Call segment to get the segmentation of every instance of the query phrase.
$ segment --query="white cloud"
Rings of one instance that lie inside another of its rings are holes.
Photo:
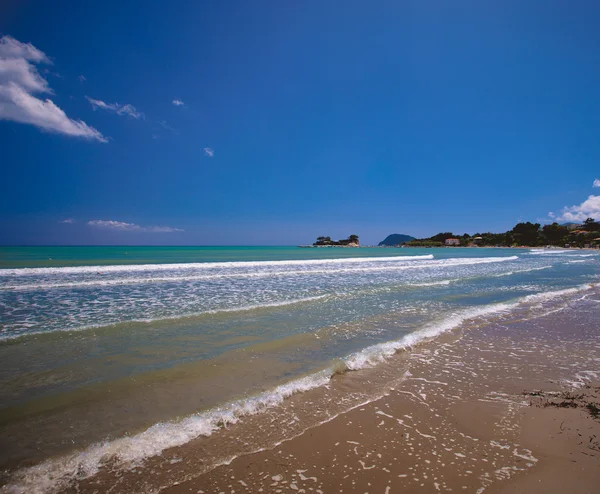
[[[595,179],[593,183],[593,187],[600,187],[600,179]]]
[[[183,106],[184,104],[184,102],[178,99],[174,99],[172,102],[173,105],[178,106]]]
[[[0,80],[0,84],[3,86],[14,84],[27,91],[33,93],[52,93],[48,85],[48,81],[41,76],[34,65],[24,58],[16,59],[4,58],[0,58]],[[0,48],[0,57],[1,57],[2,50]]]
[[[9,120],[33,125],[48,131],[60,133],[71,136],[93,139],[103,142],[109,141],[101,133],[81,120],[77,121],[68,118],[65,113],[49,99],[43,101],[33,96],[16,84],[12,83],[7,85],[0,84],[0,119]]]
[[[74,222],[76,221],[72,218],[69,218],[59,221],[59,223],[68,224],[76,223]]]
[[[157,122],[165,129],[170,131],[174,133],[177,133],[177,130],[172,127],[164,120],[160,121]]]
[[[560,215],[557,219],[561,221],[574,222],[582,222],[591,217],[596,220],[600,220],[600,196],[590,195],[586,200],[579,205],[575,205],[570,207],[565,207]]]
[[[30,43],[23,43],[8,35],[0,38],[0,57],[8,59],[20,59],[29,60],[35,63],[45,62],[46,63],[52,63],[48,57],[41,51],[35,47]]]
[[[118,231],[144,232],[159,233],[181,232],[185,230],[166,226],[155,226],[143,227],[139,225],[131,223],[109,220],[92,220],[88,221],[88,225],[95,227],[110,229]]]
[[[83,75],[79,75],[78,78],[78,80],[82,83],[88,79]]]
[[[205,155],[212,158],[214,155],[214,151],[213,149],[209,147],[205,147],[204,150]]]
[[[42,63],[51,64],[50,60],[45,54],[30,43],[22,43],[9,36],[2,36],[0,40],[0,120],[6,120],[33,125],[44,130],[61,134],[107,142],[106,138],[97,130],[80,120],[72,120],[50,99],[43,100],[36,97],[35,93],[53,94],[46,79],[41,76],[34,64]]]
[[[86,99],[90,102],[94,110],[98,108],[109,111],[113,111],[119,115],[127,115],[135,119],[144,118],[144,114],[138,111],[134,106],[129,104],[121,105],[118,103],[114,103],[110,104],[100,100],[93,99],[87,96],[86,95]]]
[[[555,214],[553,212],[549,212],[548,215],[550,218],[555,218]]]

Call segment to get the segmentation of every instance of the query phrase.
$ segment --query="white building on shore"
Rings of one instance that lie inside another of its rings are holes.
[[[459,246],[460,244],[460,240],[457,238],[447,238],[449,239],[445,239],[444,244],[447,246]]]

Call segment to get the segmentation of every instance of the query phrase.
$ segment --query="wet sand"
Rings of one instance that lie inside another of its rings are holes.
[[[333,492],[392,493],[464,491],[468,492],[516,493],[520,492],[573,493],[595,492],[600,484],[600,419],[592,417],[596,406],[600,408],[600,324],[598,300],[593,300],[584,308],[550,311],[546,316],[528,320],[502,318],[483,327],[466,327],[407,352],[405,378],[379,399],[359,406],[274,447],[237,457],[232,461],[176,485],[164,486],[161,493],[306,492],[324,493]]]
[[[505,483],[496,484],[489,492],[505,494],[525,492],[564,493],[585,494],[598,491],[600,471],[600,421],[592,418],[587,407],[590,403],[600,405],[600,386],[596,385],[587,385],[575,393],[579,400],[564,399],[564,394],[532,399],[533,407],[524,410],[520,423],[519,442],[537,452],[539,463],[535,469],[529,470]],[[567,398],[574,394],[567,392]],[[577,405],[571,409],[571,404]]]

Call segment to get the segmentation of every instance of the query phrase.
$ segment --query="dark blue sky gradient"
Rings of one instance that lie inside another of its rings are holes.
[[[54,60],[46,78],[55,93],[49,96],[70,118],[84,121],[110,139],[106,144],[38,130],[35,126],[0,120],[0,155],[3,187],[0,196],[0,243],[241,244],[306,244],[319,234],[343,237],[355,232],[365,243],[376,243],[392,232],[421,236],[449,230],[458,233],[509,229],[519,220],[542,220],[593,195],[592,181],[600,175],[600,2],[518,1],[262,2],[64,2],[4,2],[0,8],[0,33],[34,45]],[[93,109],[85,97],[132,105],[145,114],[145,120]],[[138,232],[88,226],[89,220],[112,220],[140,225]],[[142,231],[150,226],[168,226],[186,231],[166,233]],[[204,147],[214,148],[214,157],[205,156]],[[72,217],[75,223],[58,223]]]

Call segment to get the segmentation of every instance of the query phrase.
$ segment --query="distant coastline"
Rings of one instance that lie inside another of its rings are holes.
[[[600,246],[600,223],[592,218],[588,218],[581,224],[572,223],[563,225],[557,223],[547,224],[542,227],[540,223],[522,222],[518,223],[509,231],[502,233],[491,233],[491,232],[457,235],[450,232],[442,232],[431,237],[412,240],[402,245],[409,247],[511,247],[523,248],[542,247],[547,246],[561,248],[592,248]]]
[[[538,223],[524,222],[517,223],[511,230],[503,233],[495,233],[489,232],[457,235],[449,231],[440,233],[426,238],[417,238],[404,234],[390,234],[376,247],[393,248],[405,248],[409,247],[428,248],[453,248],[457,247],[478,248],[484,247],[501,248],[533,248],[537,247],[560,248],[584,248],[589,249],[600,248],[600,223],[592,218],[588,218],[581,224],[570,223],[561,225],[554,223],[542,226]],[[311,245],[302,245],[298,247],[361,247],[357,235],[351,235],[346,239],[335,241],[328,237],[318,237],[316,242]]]

